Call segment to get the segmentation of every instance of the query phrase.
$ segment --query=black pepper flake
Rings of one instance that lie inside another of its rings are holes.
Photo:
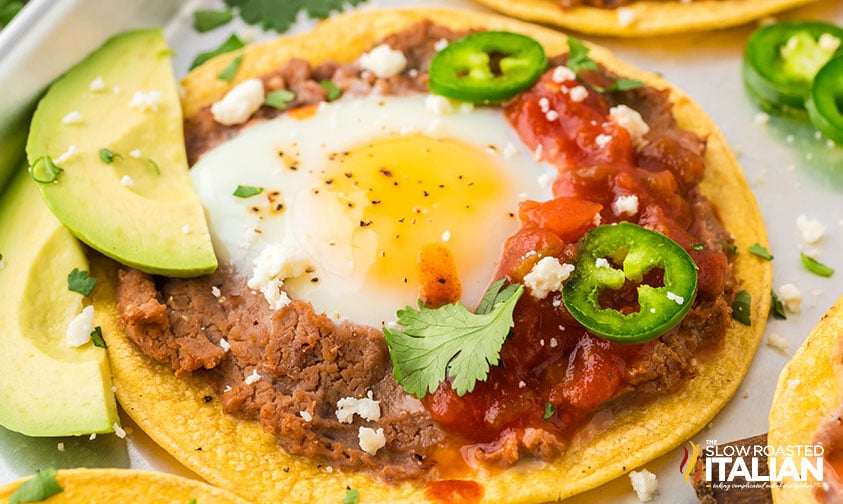
[[[446,284],[447,282],[448,281],[444,278],[440,278],[442,277],[436,279],[439,284]]]
[[[393,175],[393,173],[389,170],[385,168],[381,168],[378,172],[387,177],[392,177]]]
[[[443,184],[439,184],[438,187],[442,189],[446,188],[445,187],[445,185]]]
[[[256,206],[252,206],[250,209],[250,211],[254,213],[257,213],[261,210]]]
[[[348,208],[354,208],[354,203],[352,202],[348,202],[347,205]]]
[[[404,217],[400,218],[398,220],[399,223],[404,223],[405,219]],[[397,234],[396,237],[397,239]]]
[[[373,200],[372,199],[371,204],[376,205],[381,204],[381,200]]]
[[[284,204],[282,203],[280,203],[275,206],[275,210],[276,212],[280,212],[284,208]]]
[[[209,395],[205,395],[203,398],[203,401],[206,403],[210,403],[213,399],[213,397]]]
[[[353,177],[353,173],[349,172],[345,172],[344,175],[345,177],[350,179],[351,178]]]
[[[203,449],[202,447],[199,447],[195,448],[195,451],[202,451]]]
[[[428,197],[429,195],[428,191],[424,190],[423,191],[423,195],[424,197]]]
[[[508,214],[510,218],[514,218],[515,216],[515,214],[513,212],[509,212]]]
[[[296,164],[292,164],[287,168],[292,171],[297,171],[298,169],[298,165]]]
[[[394,183],[393,181],[393,186],[398,186],[399,184],[396,180]]]
[[[288,467],[284,467],[283,466],[282,471],[286,473],[290,471],[290,468]]]
[[[416,461],[420,462],[424,461],[424,457],[421,454],[415,453],[414,452],[413,457]]]
[[[333,178],[332,178],[325,180],[325,184],[328,185],[334,184],[332,183],[334,182]]]
[[[408,282],[408,278],[407,277],[403,277],[403,283],[407,283]]]
[[[367,227],[371,225],[372,223],[372,221],[371,220],[365,221],[361,220],[359,225],[361,226],[359,227]]]
[[[319,278],[318,277],[314,277],[309,280],[313,283],[317,283],[319,282]]]

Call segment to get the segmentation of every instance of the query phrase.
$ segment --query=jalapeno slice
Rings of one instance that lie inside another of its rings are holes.
[[[833,59],[823,66],[817,74],[810,92],[806,106],[812,123],[821,133],[836,143],[843,145],[843,115],[840,108],[843,103],[843,56],[838,56]]]
[[[596,336],[620,343],[641,343],[658,337],[677,325],[693,304],[697,288],[697,267],[690,255],[678,244],[666,236],[628,222],[600,226],[589,231],[583,239],[573,274],[564,284],[562,294],[565,307],[576,320]],[[621,289],[629,281],[637,284],[637,306],[605,307],[601,305],[603,297]],[[643,278],[654,269],[663,271],[663,284],[659,286],[648,285]]]
[[[843,28],[827,23],[814,21],[783,21],[759,28],[751,36],[745,48],[743,70],[744,83],[751,97],[759,102],[762,108],[773,110],[785,108],[803,109],[814,77],[820,68],[835,55],[843,54],[843,48],[840,43],[843,38]]]
[[[435,55],[431,62],[429,70],[429,87],[432,92],[453,99],[474,103],[491,103],[505,101],[532,85],[547,67],[547,58],[541,45],[530,37],[516,33],[499,31],[487,31],[474,33],[454,41]]]

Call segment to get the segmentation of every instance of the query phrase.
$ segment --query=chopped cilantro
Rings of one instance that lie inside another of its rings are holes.
[[[262,187],[250,186],[238,185],[233,194],[235,196],[239,198],[248,198],[259,194],[264,191]]]
[[[56,469],[49,467],[36,473],[35,476],[28,480],[15,490],[9,498],[9,504],[17,504],[25,502],[38,502],[43,501],[54,495],[61,493],[63,489],[56,480]]]
[[[13,18],[20,12],[24,5],[24,1],[14,0],[0,0],[0,28],[2,28],[10,23]]]
[[[242,62],[243,56],[241,52],[221,71],[216,75],[220,79],[229,82],[233,81],[239,69]]]
[[[435,309],[425,308],[420,301],[418,310],[408,306],[397,312],[398,323],[405,327],[401,330],[384,327],[384,335],[390,351],[395,378],[406,392],[420,398],[435,391],[439,384],[449,377],[453,378],[452,386],[460,397],[473,390],[476,382],[485,380],[489,371],[489,366],[498,364],[500,350],[513,325],[513,310],[524,289],[520,284],[514,289],[503,289],[503,280],[493,284],[484,296],[484,300],[491,299],[493,304],[488,309],[489,301],[481,303],[486,311],[482,313],[472,313],[460,303],[448,304]]]
[[[232,12],[227,10],[207,10],[202,9],[194,11],[194,28],[201,33],[207,32],[226,24],[232,20],[233,16]]]
[[[38,158],[29,168],[30,176],[37,182],[43,184],[56,183],[63,170],[55,164],[51,157],[45,155]]]
[[[700,251],[705,249],[706,247],[706,245],[701,243],[696,243],[698,244],[693,244],[691,247],[692,250],[696,251]]]
[[[738,250],[737,246],[731,243],[726,242],[725,241],[723,245],[727,253],[734,254],[738,254]]]
[[[554,406],[550,402],[546,402],[545,408],[543,416],[543,420],[545,420],[545,421],[549,419],[554,415],[556,411]]]
[[[751,326],[751,295],[745,290],[741,290],[736,294],[732,304],[732,318],[745,325]]]
[[[285,89],[279,89],[268,92],[266,95],[264,103],[269,106],[273,107],[280,110],[285,110],[287,107],[287,103],[295,98],[295,94]]]
[[[343,91],[330,80],[321,80],[320,84],[327,94],[328,101],[333,101],[340,97]]]
[[[148,159],[149,164],[150,164],[155,171],[157,175],[161,175],[160,167],[158,165],[154,160],[150,159]]]
[[[119,158],[123,157],[107,148],[101,148],[99,151],[99,157],[101,161],[107,164],[112,164],[115,158]]]
[[[101,327],[100,326],[96,326],[93,331],[90,335],[92,342],[95,347],[104,348],[108,348],[104,340]]]
[[[783,303],[776,293],[772,288],[771,291],[771,301],[770,312],[774,318],[787,319],[787,318]]]
[[[279,33],[287,31],[296,20],[300,11],[305,11],[310,18],[317,19],[326,19],[332,11],[340,12],[347,6],[357,6],[366,0],[291,0],[277,1],[255,0],[225,0],[225,4],[230,8],[237,9],[240,17],[248,24],[259,25],[268,30],[273,30]]]
[[[575,72],[581,80],[584,80],[581,71],[600,71],[600,67],[589,55],[590,49],[580,40],[569,36],[567,40],[569,49],[569,58],[567,64],[568,68]],[[613,79],[612,85],[605,87],[601,87],[589,83],[598,93],[608,93],[633,89],[645,85],[642,81],[635,79],[623,78]]]
[[[246,45],[241,39],[234,34],[233,34],[217,48],[211,51],[200,53],[193,61],[190,68],[191,70],[216,56],[237,50],[242,48]]]
[[[748,248],[749,252],[766,260],[772,260],[774,258],[766,248],[758,243],[755,243]]]
[[[197,504],[197,502],[196,498],[192,498],[192,499],[189,500],[191,501],[188,501],[188,504]]]
[[[342,504],[358,504],[359,496],[359,489],[350,489],[350,488],[346,490],[346,493],[343,499]]]
[[[90,277],[88,271],[81,271],[75,268],[69,273],[67,280],[68,282],[68,290],[80,293],[86,296],[90,295],[97,281],[95,277]]]
[[[811,272],[817,275],[825,277],[829,277],[834,273],[834,269],[824,264],[809,256],[804,253],[800,254],[803,265]]]

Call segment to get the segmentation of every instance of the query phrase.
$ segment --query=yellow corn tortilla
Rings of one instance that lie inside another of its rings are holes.
[[[585,6],[580,6],[564,9],[554,0],[473,0],[478,3],[502,13],[525,20],[544,23],[589,34],[623,37],[641,37],[721,29],[739,25],[792,8],[810,3],[818,0],[696,0],[686,3],[675,1],[637,1],[621,9],[609,9]]]
[[[186,504],[195,498],[197,504],[209,503],[222,504],[248,504],[248,502],[228,492],[199,481],[169,474],[123,469],[70,469],[57,471],[56,480],[64,490],[43,502],[50,504],[137,504]],[[14,491],[29,478],[25,478],[0,487],[0,504],[7,504]]]
[[[843,357],[840,352],[843,335],[843,297],[840,297],[825,314],[779,375],[769,416],[768,446],[773,448],[797,445],[812,445],[821,424],[843,404]],[[817,503],[813,488],[807,485],[786,485],[780,486],[772,485],[773,502],[792,503]],[[779,468],[785,462],[782,456],[777,459]]]
[[[116,265],[96,258],[92,262],[93,275],[103,280],[95,294],[97,321],[106,336],[117,397],[128,414],[157,442],[189,468],[216,485],[256,502],[276,502],[282,495],[285,502],[341,502],[348,487],[360,490],[361,502],[417,502],[426,500],[422,483],[406,482],[391,486],[363,473],[339,473],[313,460],[288,456],[256,422],[243,421],[221,413],[218,399],[205,404],[202,397],[216,394],[198,378],[176,378],[171,370],[148,359],[119,331],[114,290]],[[771,264],[751,254],[737,254],[736,270],[741,286],[752,295],[751,328],[733,321],[717,359],[700,363],[700,374],[678,393],[649,402],[645,408],[635,404],[613,412],[613,423],[584,446],[573,448],[562,458],[550,463],[525,463],[496,474],[479,474],[474,477],[484,488],[483,502],[544,502],[563,498],[591,489],[630,471],[676,447],[705,426],[729,400],[745,374],[761,336],[768,311],[771,280]],[[316,62],[328,60],[351,61],[372,47],[380,38],[427,18],[454,29],[485,28],[527,33],[541,42],[550,55],[565,52],[567,37],[555,31],[493,15],[451,10],[428,9],[360,12],[325,21],[309,34],[248,46],[235,82],[229,84],[215,77],[235,55],[222,55],[184,78],[184,108],[188,116],[220,97],[237,82],[268,72],[294,56]],[[763,222],[753,196],[722,134],[694,101],[656,76],[630,67],[613,58],[606,50],[595,46],[592,56],[620,74],[644,80],[655,87],[670,89],[679,124],[708,138],[708,171],[701,189],[714,199],[727,228],[735,235],[737,248],[744,250],[754,243],[768,243]]]

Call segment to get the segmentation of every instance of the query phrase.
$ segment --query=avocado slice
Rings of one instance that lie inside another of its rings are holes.
[[[202,204],[190,182],[183,137],[183,121],[176,83],[170,61],[170,51],[160,29],[145,29],[121,34],[112,38],[55,82],[40,102],[33,117],[26,148],[28,160],[44,201],[57,218],[80,240],[117,261],[149,273],[177,277],[197,276],[215,271],[217,264]],[[50,159],[60,170],[54,177],[44,178],[43,172]]]
[[[82,312],[84,295],[68,290],[67,276],[75,268],[86,272],[88,263],[81,245],[45,206],[33,182],[22,169],[0,200],[0,253],[3,259],[0,274],[0,345],[3,350],[0,362],[0,426],[31,436],[60,436],[111,432],[118,419],[106,352],[90,343],[75,348],[68,345],[65,333],[69,322]]]

